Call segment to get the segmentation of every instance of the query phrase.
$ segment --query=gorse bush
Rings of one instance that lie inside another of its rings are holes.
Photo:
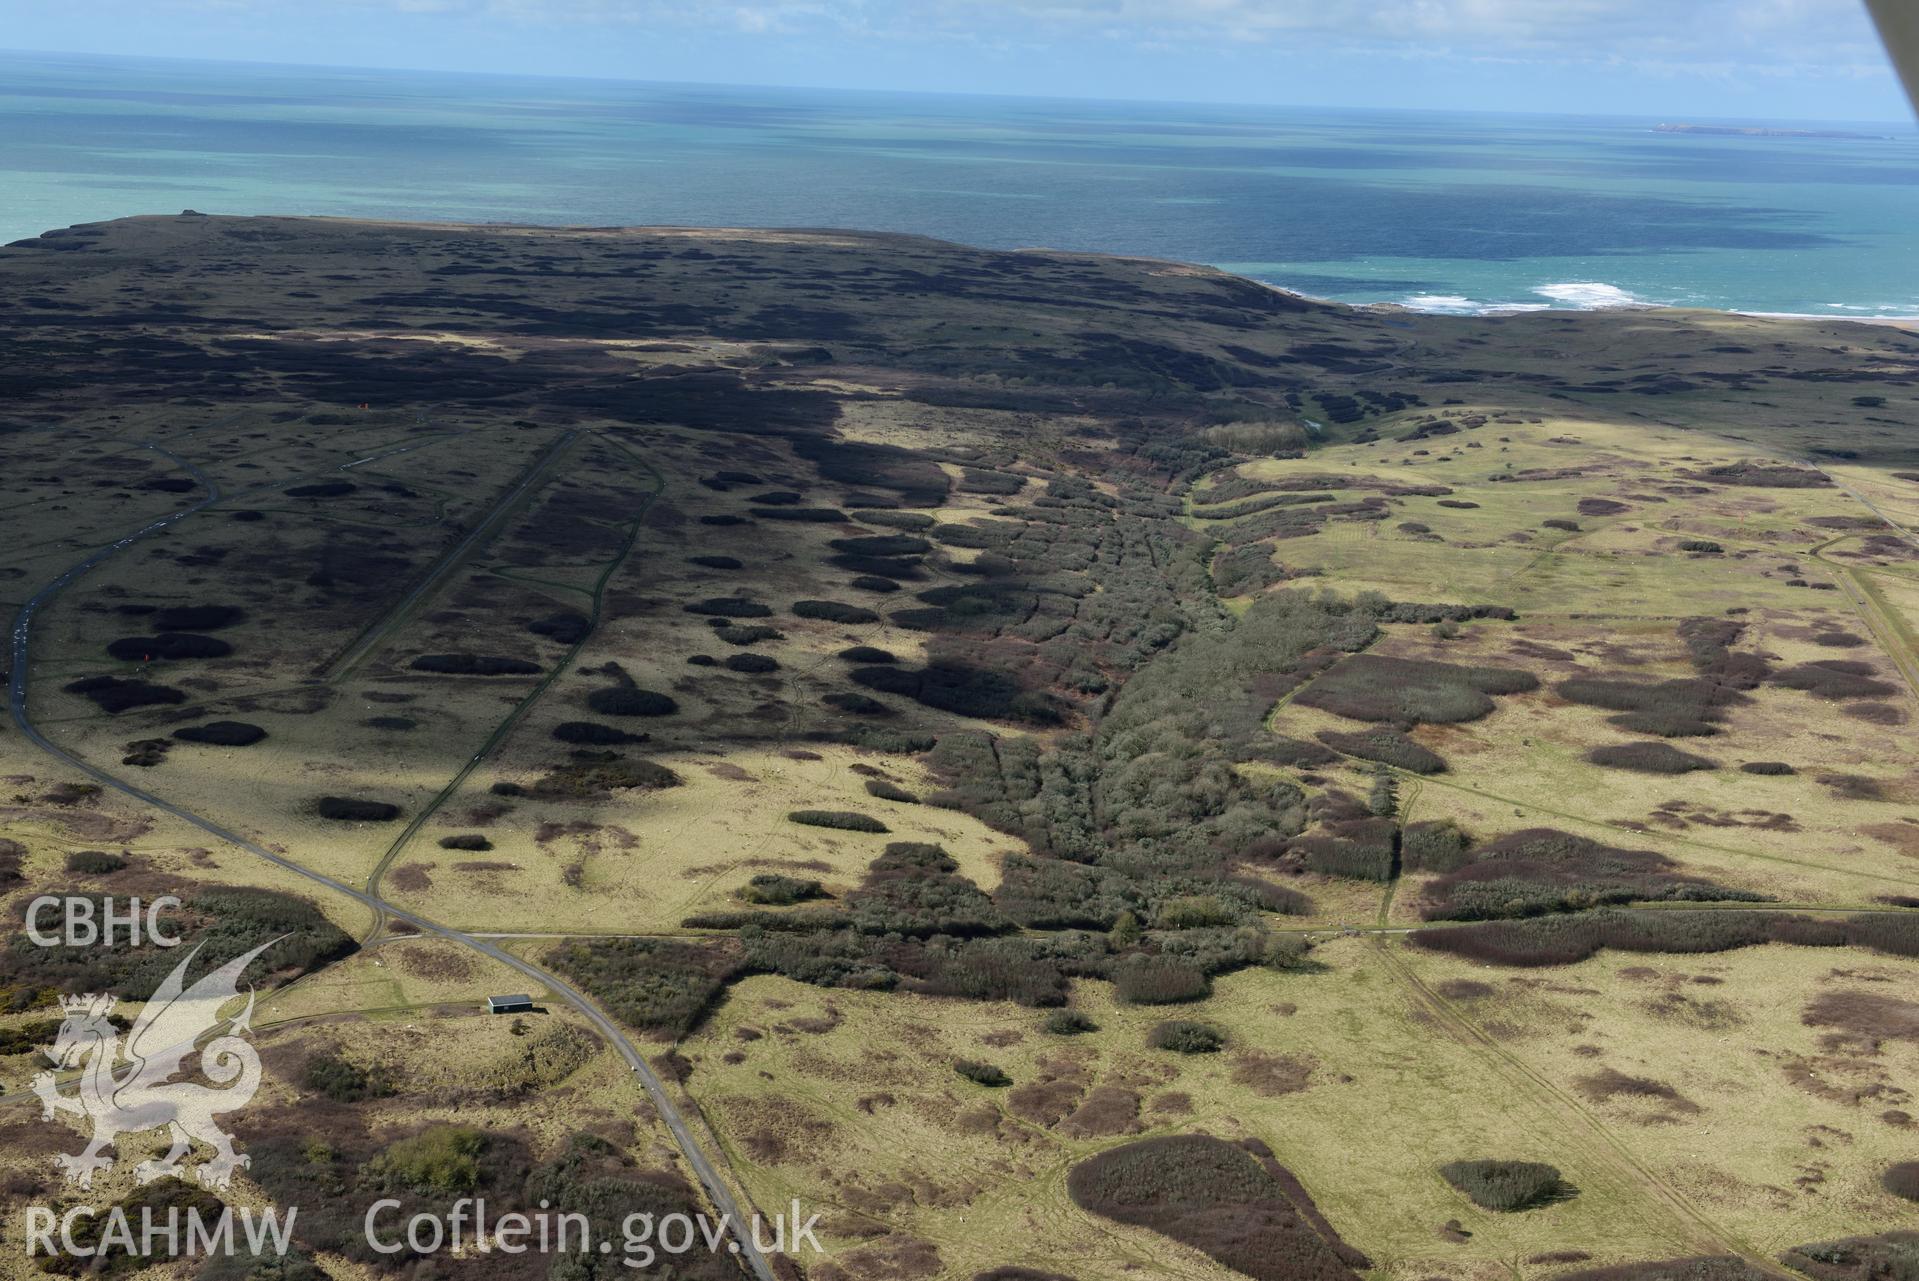
[[[348,1103],[393,1095],[394,1088],[390,1075],[380,1068],[368,1069],[355,1064],[332,1052],[319,1054],[308,1062],[301,1079],[304,1087],[335,1101]]]
[[[1551,1165],[1533,1162],[1483,1159],[1452,1162],[1439,1168],[1441,1175],[1453,1186],[1482,1208],[1502,1212],[1522,1211],[1564,1198],[1566,1190],[1560,1171]]]
[[[1441,774],[1447,768],[1442,757],[1397,731],[1386,728],[1352,732],[1326,730],[1318,731],[1316,735],[1320,742],[1338,752],[1364,760],[1391,766],[1421,775]]]
[[[743,901],[763,905],[787,905],[820,898],[825,894],[819,880],[797,878],[775,873],[755,874],[737,893]]]
[[[1098,1030],[1098,1025],[1088,1016],[1077,1010],[1063,1009],[1055,1011],[1048,1015],[1043,1024],[1044,1030],[1054,1035],[1069,1036],[1093,1032]]]
[[[1147,1039],[1150,1047],[1185,1054],[1214,1053],[1223,1048],[1226,1041],[1225,1033],[1215,1026],[1207,1023],[1187,1020],[1176,1020],[1161,1023],[1152,1028]]]
[[[1887,1192],[1910,1201],[1919,1202],[1919,1161],[1899,1162],[1887,1168],[1882,1177],[1882,1185]]]
[[[1211,985],[1203,970],[1190,962],[1168,957],[1136,953],[1121,958],[1113,967],[1112,973],[1117,999],[1130,1004],[1161,1004],[1182,1003],[1200,999],[1210,994]]]
[[[1011,1078],[999,1066],[971,1059],[959,1059],[954,1064],[954,1069],[959,1075],[980,1085],[992,1088],[1004,1087],[1011,1084]]]
[[[890,829],[878,819],[852,811],[836,811],[803,809],[788,812],[789,821],[802,825],[868,833],[886,833]]]
[[[826,600],[801,600],[794,603],[791,611],[798,617],[832,622],[847,625],[859,625],[875,623],[879,620],[879,615],[870,609],[841,602]]]
[[[375,1181],[395,1189],[434,1194],[455,1195],[473,1192],[479,1186],[480,1158],[487,1137],[478,1129],[450,1124],[435,1124],[417,1134],[391,1144],[371,1163]]]
[[[1406,825],[1401,832],[1400,843],[1401,862],[1404,869],[1444,873],[1457,870],[1471,860],[1471,838],[1450,819],[1417,822]]]
[[[1594,747],[1587,752],[1586,759],[1597,765],[1655,774],[1678,774],[1718,768],[1716,761],[1680,750],[1665,742],[1635,742]]]
[[[661,717],[671,715],[679,711],[677,701],[667,695],[653,691],[623,685],[595,690],[588,694],[586,702],[590,709],[603,715],[638,717]]]

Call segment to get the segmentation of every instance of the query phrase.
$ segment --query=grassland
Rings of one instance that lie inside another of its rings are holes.
[[[296,1204],[386,1178],[380,1152],[444,1124],[478,1132],[475,1175],[511,1198],[580,1156],[690,1206],[713,1195],[701,1162],[747,1207],[824,1209],[828,1252],[778,1261],[809,1281],[997,1275],[1228,1277],[1217,1253],[1074,1201],[1070,1171],[1142,1138],[1213,1135],[1293,1176],[1354,1271],[1401,1278],[1549,1277],[1572,1267],[1730,1253],[1771,1271],[1794,1245],[1898,1228],[1902,1204],[1878,1179],[1914,1152],[1912,955],[1822,939],[1525,967],[1476,963],[1407,939],[1477,918],[1578,922],[1587,908],[1881,918],[1872,937],[1897,940],[1918,907],[1919,340],[1899,329],[1672,312],[1453,318],[1327,307],[1193,267],[834,233],[579,231],[178,217],[79,228],[75,250],[0,249],[7,450],[0,598],[31,625],[18,711],[65,759],[10,725],[0,737],[0,892],[13,922],[34,894],[270,890],[314,909],[350,946],[271,976],[255,1021],[269,1079],[238,1138],[265,1158],[228,1199]],[[22,1105],[53,995],[82,979],[22,952],[15,925],[0,978],[6,1212],[60,1193],[42,1157],[72,1137]],[[1577,1193],[1513,1214],[1477,1207],[1439,1169],[1474,1159],[1550,1163]],[[306,1252],[334,1278],[376,1275],[323,1221]],[[519,1025],[478,1013],[485,994],[527,989],[544,1009]],[[339,1133],[324,1160],[288,1146],[302,1114]],[[131,1001],[155,956],[112,957]],[[640,1090],[623,1037],[662,1091]]]

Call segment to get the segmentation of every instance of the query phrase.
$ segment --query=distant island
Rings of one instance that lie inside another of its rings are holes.
[[[1837,130],[1812,130],[1706,125],[1682,123],[1662,123],[1654,127],[1654,132],[1704,135],[1811,139],[1892,141],[1892,136]]]

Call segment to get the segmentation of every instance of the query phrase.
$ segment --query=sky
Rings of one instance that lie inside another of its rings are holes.
[[[71,3],[0,0],[0,46],[23,50],[603,78],[1095,98],[1635,115],[1688,119],[1911,121],[1859,0],[77,0]]]

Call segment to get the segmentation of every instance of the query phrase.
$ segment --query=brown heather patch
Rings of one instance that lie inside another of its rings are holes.
[[[1670,1085],[1650,1078],[1629,1075],[1612,1068],[1604,1068],[1597,1072],[1578,1078],[1573,1085],[1580,1095],[1593,1103],[1608,1103],[1623,1099],[1655,1102],[1666,1115],[1661,1120],[1676,1121],[1679,1116],[1699,1113],[1699,1107]]]
[[[1138,1117],[1140,1097],[1136,1092],[1115,1086],[1099,1086],[1090,1091],[1077,1108],[1058,1125],[1058,1132],[1072,1138],[1080,1139],[1137,1133],[1141,1128]]]
[[[1236,1055],[1233,1064],[1233,1079],[1263,1097],[1278,1097],[1304,1091],[1309,1088],[1311,1074],[1316,1064],[1309,1057],[1269,1053],[1255,1050]]]
[[[1811,1027],[1833,1028],[1847,1034],[1871,1041],[1890,1040],[1919,1041],[1919,1003],[1881,994],[1853,990],[1824,993],[1812,1000],[1802,1013],[1802,1022]]]

